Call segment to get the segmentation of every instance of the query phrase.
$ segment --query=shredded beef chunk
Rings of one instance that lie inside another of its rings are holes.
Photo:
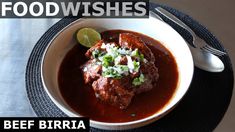
[[[148,91],[155,87],[159,77],[158,70],[154,63],[155,59],[154,55],[144,42],[138,37],[130,33],[121,33],[119,36],[119,43],[109,42],[111,43],[106,43],[102,40],[98,42],[95,46],[91,47],[86,53],[86,55],[89,59],[85,64],[81,66],[83,72],[84,78],[85,83],[89,83],[91,84],[97,98],[103,102],[117,107],[121,109],[126,109],[129,105],[133,97],[137,94]]]
[[[136,48],[140,50],[140,52],[144,54],[147,60],[154,62],[155,60],[155,58],[152,52],[151,51],[142,40],[138,37],[130,33],[124,33],[120,34],[119,38],[119,42],[120,46],[121,46],[125,48],[129,48],[134,49]]]
[[[95,51],[102,50],[101,47],[101,46],[103,42],[103,40],[99,40],[101,41],[97,42],[97,44],[89,49],[86,53],[85,55],[87,55],[85,56],[91,59],[95,58],[92,56],[92,52]]]
[[[117,106],[121,109],[123,109],[127,107],[130,103],[133,96],[134,96],[134,92],[133,90],[129,90],[127,89],[128,85],[129,84],[125,82],[127,81],[123,79],[113,79],[104,77],[100,77],[98,80],[93,82],[92,86],[95,92],[97,98],[98,98],[102,101],[106,102],[115,106]]]
[[[94,64],[94,60],[90,60],[88,61],[83,65],[82,66],[83,71],[83,75],[85,83],[89,83],[98,79],[101,75],[102,66],[100,65],[98,65]]]

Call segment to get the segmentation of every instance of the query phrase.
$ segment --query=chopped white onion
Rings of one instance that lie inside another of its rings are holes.
[[[122,57],[121,56],[117,56],[119,57],[115,58],[114,62],[116,66],[117,65],[120,63]]]
[[[128,61],[127,65],[129,69],[130,72],[133,73],[134,67],[133,61],[132,61],[131,57],[126,55]]]
[[[101,48],[102,49],[106,49],[106,47],[105,43],[102,43]]]
[[[87,67],[84,67],[83,70],[85,73],[87,71]]]

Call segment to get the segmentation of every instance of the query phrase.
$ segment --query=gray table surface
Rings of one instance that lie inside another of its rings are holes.
[[[25,83],[25,72],[28,59],[33,47],[46,30],[54,24],[59,19],[2,19],[0,22],[0,92],[0,116],[36,116],[31,107],[28,100],[26,92]]]
[[[25,83],[25,71],[28,58],[32,49],[36,43],[46,30],[54,24],[59,19],[1,19],[0,22],[0,92],[0,117],[9,117],[7,116],[16,117],[27,117],[36,116],[29,103],[26,92]],[[229,53],[232,60],[233,64],[235,63],[235,47],[233,43],[235,34],[234,27],[235,19],[234,15],[229,14],[229,12],[235,12],[235,7],[234,9],[235,2],[232,0],[224,0],[223,2],[219,0],[209,0],[205,1],[200,0],[196,1],[186,0],[170,0],[166,1],[160,0],[156,2],[164,3],[171,6],[183,11],[198,20],[204,25],[208,27],[221,41],[227,49]],[[235,116],[235,97],[233,96],[231,103],[227,112],[224,118],[215,131],[220,132],[231,132],[235,130],[234,120]],[[213,1],[213,6],[210,5]]]

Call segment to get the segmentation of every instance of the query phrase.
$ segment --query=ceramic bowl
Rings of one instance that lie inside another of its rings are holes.
[[[118,29],[129,30],[141,33],[151,37],[159,41],[172,53],[175,58],[177,65],[179,76],[177,88],[173,96],[167,105],[164,106],[161,110],[150,116],[143,119],[138,120],[129,122],[121,123],[114,123],[102,122],[91,120],[90,123],[91,126],[97,128],[109,130],[121,130],[135,128],[140,127],[155,121],[165,115],[176,106],[176,105],[182,98],[185,94],[189,87],[193,74],[194,68],[192,56],[187,44],[183,38],[171,27],[165,23],[157,19],[151,17],[147,19],[102,19],[79,19],[68,25],[55,36],[48,46],[44,54],[41,65],[41,75],[44,87],[45,90],[53,102],[66,114],[71,117],[77,117],[82,116],[77,113],[66,103],[61,94],[58,85],[58,71],[61,63],[67,52],[76,44],[76,40],[74,38],[74,33],[79,29],[85,27],[90,27],[95,29],[99,32],[112,29]]]

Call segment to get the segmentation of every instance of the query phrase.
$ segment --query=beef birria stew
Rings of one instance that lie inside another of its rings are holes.
[[[161,43],[145,35],[135,32],[124,30],[108,30],[101,33],[101,40],[97,41],[95,45],[89,48],[79,45],[75,45],[66,55],[60,67],[58,80],[61,93],[63,97],[69,106],[80,115],[87,117],[93,120],[112,123],[121,122],[126,122],[138,120],[152,115],[160,110],[166,105],[173,96],[177,87],[178,77],[177,65],[173,56]]]

